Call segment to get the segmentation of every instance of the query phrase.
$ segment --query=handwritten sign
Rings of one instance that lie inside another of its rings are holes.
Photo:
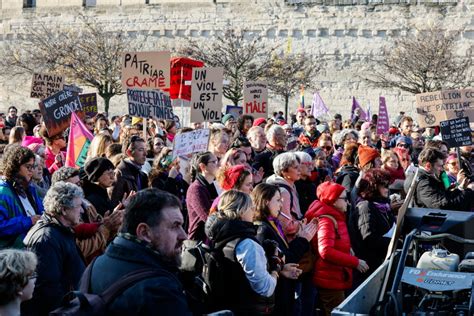
[[[249,115],[251,115],[255,118],[259,118],[262,117],[266,118],[268,113],[268,88],[266,82],[256,81],[246,81],[243,85],[243,96],[244,94],[243,104],[244,112]]]
[[[58,92],[63,90],[64,82],[64,77],[52,74],[41,74],[35,73],[32,80],[32,84],[30,97],[33,98],[44,99]]]
[[[149,90],[127,89],[127,93],[129,113],[132,116],[145,118],[149,118],[151,116],[156,116],[157,118],[174,120],[174,116],[170,96],[164,92],[157,90]]]
[[[466,88],[468,89],[452,90],[446,90],[417,94],[416,99],[417,106],[416,110],[420,127],[435,126],[439,125],[441,121],[457,118],[468,117],[470,121],[474,121],[474,88]]]
[[[69,85],[65,84],[64,83],[63,90],[70,91],[77,94],[81,94],[83,91],[83,89],[78,86],[77,86],[73,84]]]
[[[79,98],[81,103],[83,107],[83,110],[87,116],[92,117],[93,117],[98,113],[97,98],[97,94],[95,93],[90,93],[86,94],[83,94],[79,95]]]
[[[223,68],[193,68],[193,72],[191,86],[192,93],[191,94],[191,122],[211,122],[220,121],[222,115],[221,110],[222,106],[223,76]]]
[[[472,141],[471,130],[469,122],[469,118],[465,117],[462,118],[449,120],[440,122],[441,133],[443,141],[447,143],[450,148],[456,147],[467,146],[472,145]]]
[[[180,99],[190,101],[191,99],[191,85],[185,85],[186,81],[191,81],[192,77],[192,69],[195,67],[203,67],[204,63],[203,62],[187,58],[172,58],[171,61],[171,68],[170,99]]]
[[[43,100],[38,104],[43,117],[46,128],[50,137],[61,133],[69,126],[70,122],[71,113],[76,112],[81,119],[84,117],[83,109],[79,97],[70,91],[61,91]]]
[[[163,90],[169,88],[170,80],[170,52],[127,52],[123,54],[122,63],[122,86],[124,90],[131,88],[135,88],[145,90],[151,90],[158,89]]]
[[[377,135],[380,135],[389,131],[389,120],[387,108],[385,98],[380,96],[379,101],[379,107],[377,124],[376,131]]]
[[[207,150],[209,141],[210,131],[209,129],[200,129],[192,131],[178,134],[174,137],[173,158],[180,156],[185,156],[194,153],[202,152]]]

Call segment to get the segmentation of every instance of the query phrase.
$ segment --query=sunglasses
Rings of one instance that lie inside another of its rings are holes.
[[[325,146],[320,148],[323,148],[321,149],[328,151],[332,150],[332,146]]]
[[[398,147],[405,148],[409,148],[409,146],[410,145],[401,143],[396,145]]]

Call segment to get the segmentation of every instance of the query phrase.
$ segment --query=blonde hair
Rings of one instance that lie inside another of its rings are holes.
[[[249,195],[245,193],[235,190],[229,190],[221,195],[220,200],[218,204],[219,216],[220,218],[233,219],[240,219],[243,214],[250,208],[252,207],[252,201]]]
[[[89,148],[87,157],[87,161],[93,158],[100,157],[105,157],[106,153],[107,145],[108,147],[107,142],[111,144],[113,141],[112,137],[110,135],[101,133],[102,134],[95,135],[91,143]]]
[[[381,157],[382,163],[384,166],[392,156],[395,156],[398,162],[399,162],[399,158],[397,154],[393,151],[391,150],[386,150],[382,153]]]

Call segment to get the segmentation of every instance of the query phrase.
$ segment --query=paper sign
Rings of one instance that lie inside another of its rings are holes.
[[[474,88],[466,88],[468,89],[452,90],[446,90],[417,94],[416,99],[417,106],[416,110],[420,127],[437,126],[441,124],[439,122],[456,118],[468,117],[470,121],[474,121]]]
[[[268,115],[268,90],[266,82],[256,81],[246,81],[243,85],[243,94],[244,98],[243,101],[243,105],[244,113],[252,116],[255,118],[259,118],[261,117],[266,118]]]
[[[69,126],[71,113],[76,112],[81,119],[85,116],[82,110],[82,106],[80,102],[79,97],[70,91],[61,91],[43,100],[38,104],[43,117],[46,128],[50,137],[61,133]]]
[[[161,119],[168,119],[173,120],[174,116],[170,98],[168,94],[164,92],[157,90],[149,90],[127,89],[128,107],[129,108],[128,113],[132,116],[145,118],[149,118],[151,116],[155,116]]]
[[[235,119],[236,121],[243,113],[243,107],[231,105],[227,105],[226,108],[226,114],[231,114]]]
[[[209,129],[199,129],[193,131],[184,133],[176,134],[174,141],[173,154],[173,158],[180,156],[185,156],[194,153],[207,151],[208,147],[210,131]]]
[[[63,90],[64,82],[64,77],[52,74],[41,74],[35,73],[32,80],[32,84],[30,98],[37,98],[41,100],[46,98],[58,92]]]
[[[441,133],[442,135],[442,140],[446,142],[450,148],[457,147],[473,145],[472,144],[471,128],[469,122],[469,118],[465,117],[458,119],[454,119],[440,122]]]
[[[83,107],[83,110],[87,116],[92,117],[93,117],[98,114],[97,98],[97,94],[95,93],[91,93],[87,94],[83,94],[79,95],[79,98],[81,103]]]
[[[170,99],[180,99],[190,101],[191,99],[191,85],[186,85],[186,82],[191,82],[192,74],[192,68],[197,67],[203,67],[204,63],[203,62],[187,58],[172,58],[171,61],[171,68]]]
[[[221,110],[222,106],[223,76],[223,68],[219,67],[220,68],[193,68],[191,91],[191,122],[213,122],[220,121],[222,115]]]
[[[122,61],[122,86],[124,90],[131,88],[134,88],[144,90],[151,90],[158,89],[163,90],[169,88],[170,80],[170,52],[166,51],[167,52],[128,52],[123,54]]]
[[[388,132],[389,128],[389,119],[385,99],[384,97],[380,97],[379,100],[379,107],[377,124],[376,131],[377,135],[380,135],[385,133]]]

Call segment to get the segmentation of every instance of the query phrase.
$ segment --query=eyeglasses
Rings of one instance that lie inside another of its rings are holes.
[[[342,200],[346,202],[348,202],[348,198],[346,197],[339,197],[338,200]]]
[[[217,160],[212,160],[208,161],[208,165],[209,164],[213,163],[211,164],[217,164]]]
[[[396,145],[397,147],[408,148],[409,148],[409,145],[408,144],[400,143]]]
[[[453,162],[449,162],[448,164],[453,166],[457,166],[458,165],[457,161],[451,161]]]
[[[38,275],[36,272],[33,272],[32,274],[28,276],[28,278],[29,280],[36,279]]]
[[[332,146],[325,146],[320,148],[324,149],[322,150],[330,151],[332,148]]]
[[[29,171],[31,171],[38,166],[35,164],[24,164],[25,168]]]

